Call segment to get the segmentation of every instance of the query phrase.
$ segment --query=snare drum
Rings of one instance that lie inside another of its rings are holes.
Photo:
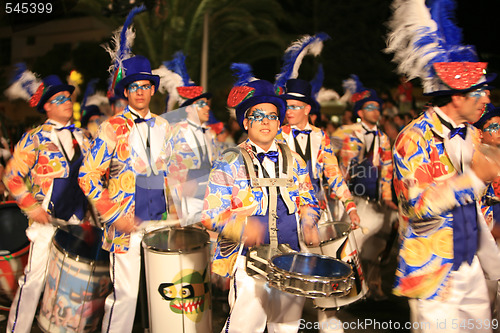
[[[336,258],[348,263],[352,267],[355,279],[352,289],[348,294],[342,297],[326,297],[314,299],[314,304],[321,308],[336,308],[344,306],[360,300],[366,295],[368,288],[364,278],[355,237],[351,230],[350,224],[342,222],[329,222],[318,225],[320,240],[320,246],[309,248],[312,253],[316,253]]]
[[[109,272],[109,253],[101,249],[101,242],[102,232],[99,228],[84,229],[77,225],[67,225],[69,233],[60,229],[56,231],[53,238],[46,278],[46,282],[40,312],[38,318],[38,323],[41,329],[46,332],[96,332],[100,331],[104,308],[105,299],[110,292],[112,287]]]
[[[0,203],[0,296],[0,305],[6,306],[10,306],[18,287],[18,278],[23,275],[24,268],[27,263],[29,255],[29,240],[26,235],[26,230],[28,226],[28,220],[14,201]]]
[[[147,233],[144,237],[142,243],[144,254],[149,315],[149,328],[152,333],[158,333],[166,330],[174,332],[211,332],[212,325],[209,254],[210,247],[209,236],[207,232],[201,229],[189,227],[183,228],[164,228]]]
[[[310,253],[289,253],[274,256],[269,262],[268,273],[268,281],[269,285],[282,291],[291,293],[297,295],[311,298],[337,296],[340,297],[348,294],[351,290],[354,279],[352,269],[349,265],[339,260],[326,256]]]

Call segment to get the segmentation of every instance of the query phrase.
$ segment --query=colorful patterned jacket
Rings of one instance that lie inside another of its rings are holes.
[[[105,227],[103,239],[103,248],[108,251],[118,253],[128,251],[130,235],[116,230],[113,224],[120,216],[135,216],[136,175],[146,175],[149,162],[145,152],[144,143],[135,124],[131,113],[127,107],[123,112],[109,119],[102,123],[99,132],[81,166],[79,176],[80,187],[94,205],[105,223]],[[166,167],[172,154],[171,127],[165,119],[152,114],[155,123],[150,127],[151,147],[151,155],[157,169],[164,177],[166,189],[167,177]],[[105,187],[104,179],[109,171],[109,178],[107,187]]]
[[[177,122],[173,128],[172,134],[173,150],[175,153],[172,157],[168,166],[169,174],[169,184],[172,197],[179,211],[180,205],[180,201],[183,195],[183,186],[187,180],[189,170],[200,169],[201,161],[197,143],[189,127],[190,126],[187,120]],[[215,138],[208,130],[205,134],[206,148],[210,163],[213,163],[220,155],[220,150],[216,147]],[[210,171],[208,168],[207,175]]]
[[[326,178],[333,197],[340,199],[343,203],[346,210],[348,212],[356,208],[350,192],[339,168],[337,159],[333,152],[330,142],[330,138],[319,128],[311,125],[312,130],[310,134],[311,161],[312,173],[316,179],[323,180],[323,175]],[[278,131],[277,140],[286,144],[294,151],[296,151],[295,142],[290,125],[285,125]],[[325,198],[318,198],[321,208],[324,209],[326,204]]]
[[[241,154],[231,151],[226,153],[215,162],[209,178],[209,184],[205,198],[202,222],[206,227],[219,233],[212,269],[216,273],[223,276],[228,276],[232,274],[235,261],[241,245],[240,240],[247,217],[254,215],[264,216],[267,212],[268,199],[267,194],[260,187],[252,188]],[[292,151],[293,161],[293,185],[289,188],[280,188],[281,193],[290,199],[288,209],[298,216],[299,210],[303,213],[310,207],[309,213],[301,215],[301,223],[316,223],[319,217],[319,208],[305,163],[298,154]],[[238,145],[247,151],[257,165],[261,174],[261,167],[256,158],[249,140]],[[283,156],[280,152],[280,165],[283,165]],[[279,177],[285,177],[282,170]]]
[[[364,136],[365,131],[360,123],[342,126],[338,130],[334,132],[332,140],[342,145],[340,149],[334,149],[334,153],[338,155],[338,160],[340,169],[346,180],[349,184],[349,172],[351,164],[361,162],[364,158],[366,147]],[[392,200],[391,186],[393,169],[392,165],[391,146],[388,136],[378,129],[375,139],[374,146],[374,153],[373,162],[375,167],[380,167],[379,178],[379,194],[382,200]]]
[[[494,225],[500,223],[500,216],[494,216],[493,207],[492,205],[496,205],[500,204],[500,178],[498,178],[488,185],[484,194],[481,201],[481,209],[485,218],[487,224],[490,229],[492,229]]]
[[[12,157],[6,166],[3,180],[10,192],[16,200],[19,206],[23,211],[28,212],[32,211],[40,205],[47,211],[52,192],[53,182],[55,178],[67,178],[69,174],[69,165],[63,153],[62,148],[55,129],[55,124],[48,120],[45,123],[25,133],[17,144]],[[82,154],[86,153],[89,147],[89,137],[85,136],[81,130],[77,128],[73,133],[80,147]]]
[[[430,109],[404,129],[397,138],[393,152],[394,168],[394,184],[399,203],[401,245],[393,293],[413,298],[444,300],[448,296],[449,276],[453,263],[453,216],[450,210],[459,205],[466,204],[479,199],[484,186],[475,186],[477,178],[470,168],[470,163],[464,167],[465,172],[460,174],[456,172],[459,161],[453,162],[448,153],[449,138],[442,133],[444,128],[433,109]],[[499,268],[498,250],[479,209],[477,209],[479,236],[479,247],[477,253],[483,269],[494,280]],[[466,144],[469,148],[472,157],[472,145],[480,143],[477,130],[469,124]]]

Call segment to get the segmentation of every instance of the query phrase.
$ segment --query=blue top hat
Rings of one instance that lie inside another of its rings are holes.
[[[63,83],[57,75],[51,75],[43,78],[43,92],[41,97],[39,101],[36,106],[37,110],[42,113],[45,113],[44,106],[51,97],[60,92],[64,91],[68,91],[71,95],[76,87]]]
[[[124,78],[119,81],[116,86],[115,92],[121,92],[122,95],[124,90],[128,85],[134,82],[142,80],[149,80],[155,87],[155,93],[158,88],[160,79],[159,75],[153,75],[151,72],[151,66],[149,61],[146,57],[138,55],[134,57],[127,59],[123,61],[124,74]],[[121,95],[117,93],[118,97]]]
[[[482,114],[481,118],[473,125],[477,128],[482,129],[486,122],[492,118],[495,117],[500,117],[500,107],[495,107],[492,103],[487,103],[485,112]]]
[[[290,79],[286,81],[285,89],[285,93],[280,96],[286,100],[297,100],[305,103],[311,106],[311,114],[319,115],[320,106],[316,99],[312,97],[312,86],[308,81],[300,79]]]
[[[241,128],[244,129],[243,122],[247,110],[256,105],[263,103],[269,103],[275,105],[279,113],[279,119],[282,124],[285,117],[286,109],[286,104],[283,99],[276,94],[273,86],[269,81],[263,80],[250,81],[246,86],[252,90],[235,106],[237,120]],[[236,89],[243,86],[234,86],[232,92]]]
[[[364,104],[371,101],[379,103],[379,107],[382,107],[383,102],[377,95],[374,89],[366,89],[366,90],[356,93],[353,95],[352,100],[354,103],[353,109],[353,113],[357,115],[359,110],[361,110]]]
[[[89,106],[85,106],[85,107],[82,118],[81,119],[81,126],[84,128],[86,128],[91,117],[94,116],[100,116],[104,115],[100,110],[98,106],[96,105],[87,105]]]

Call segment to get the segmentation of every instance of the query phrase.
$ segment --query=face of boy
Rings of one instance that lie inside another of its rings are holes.
[[[244,127],[248,132],[249,139],[263,149],[267,151],[274,140],[280,126],[279,114],[276,106],[270,103],[262,103],[254,106],[247,111],[247,115],[243,122]]]

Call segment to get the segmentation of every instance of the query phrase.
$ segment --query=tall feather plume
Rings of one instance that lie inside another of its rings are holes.
[[[194,83],[190,78],[187,72],[187,68],[185,64],[185,56],[182,51],[179,51],[174,54],[173,60],[163,62],[159,68],[152,71],[152,74],[160,76],[160,83],[158,89],[161,93],[168,93],[166,104],[167,104],[167,108],[166,112],[173,110],[176,103],[182,103],[183,99],[179,94],[176,87],[190,86],[194,85]]]
[[[275,87],[277,89],[285,86],[287,80],[297,78],[299,69],[303,59],[307,54],[311,54],[315,56],[319,55],[322,50],[324,41],[330,38],[326,33],[319,33],[313,36],[306,35],[291,44],[285,51],[283,59],[283,65],[281,69],[281,73],[276,76]]]
[[[321,104],[322,103],[330,101],[339,100],[340,98],[339,94],[334,90],[332,89],[327,89],[323,87],[321,87],[316,97],[317,102]]]
[[[104,105],[109,105],[109,101],[108,99],[103,92],[99,91],[97,91],[97,92],[87,98],[86,105],[95,105],[99,106]]]
[[[115,31],[112,36],[111,45],[107,44],[102,46],[111,57],[111,64],[107,71],[110,73],[109,84],[109,90],[113,89],[116,82],[116,75],[123,66],[123,61],[133,56],[131,49],[135,39],[135,34],[132,23],[135,16],[140,13],[146,10],[145,4],[133,8],[128,15],[123,26]]]
[[[18,63],[15,65],[16,69],[11,81],[11,85],[6,89],[4,93],[9,100],[22,99],[26,101],[29,101],[38,88],[42,82],[37,76],[36,74],[28,70],[25,63]]]
[[[322,87],[324,79],[324,72],[323,65],[319,63],[318,68],[318,69],[314,78],[310,81],[312,93],[312,95],[316,98],[319,92]]]
[[[424,91],[431,91],[440,83],[432,66],[436,62],[471,61],[478,61],[474,46],[461,45],[462,38],[461,29],[455,25],[454,12],[456,5],[453,0],[429,0],[427,8],[425,0],[395,0],[392,5],[393,15],[388,23],[389,31],[385,52],[394,54],[393,62],[398,63],[398,72],[407,76],[409,80],[419,77],[422,81]]]
[[[358,76],[354,74],[351,74],[349,78],[345,80],[342,81],[342,85],[344,92],[344,94],[340,97],[339,101],[343,103],[347,103],[350,102],[351,98],[356,92],[360,92],[364,90],[366,90],[365,89],[361,81],[360,81]]]
[[[98,78],[94,78],[89,81],[86,87],[86,89],[83,96],[81,104],[81,108],[83,108],[87,105],[88,99],[91,95],[95,94],[95,87],[99,80]]]
[[[253,74],[253,70],[251,66],[249,64],[245,63],[232,63],[230,66],[231,71],[233,72],[233,76],[237,79],[234,85],[235,86],[242,86],[247,84],[252,81],[256,80],[256,79]]]

